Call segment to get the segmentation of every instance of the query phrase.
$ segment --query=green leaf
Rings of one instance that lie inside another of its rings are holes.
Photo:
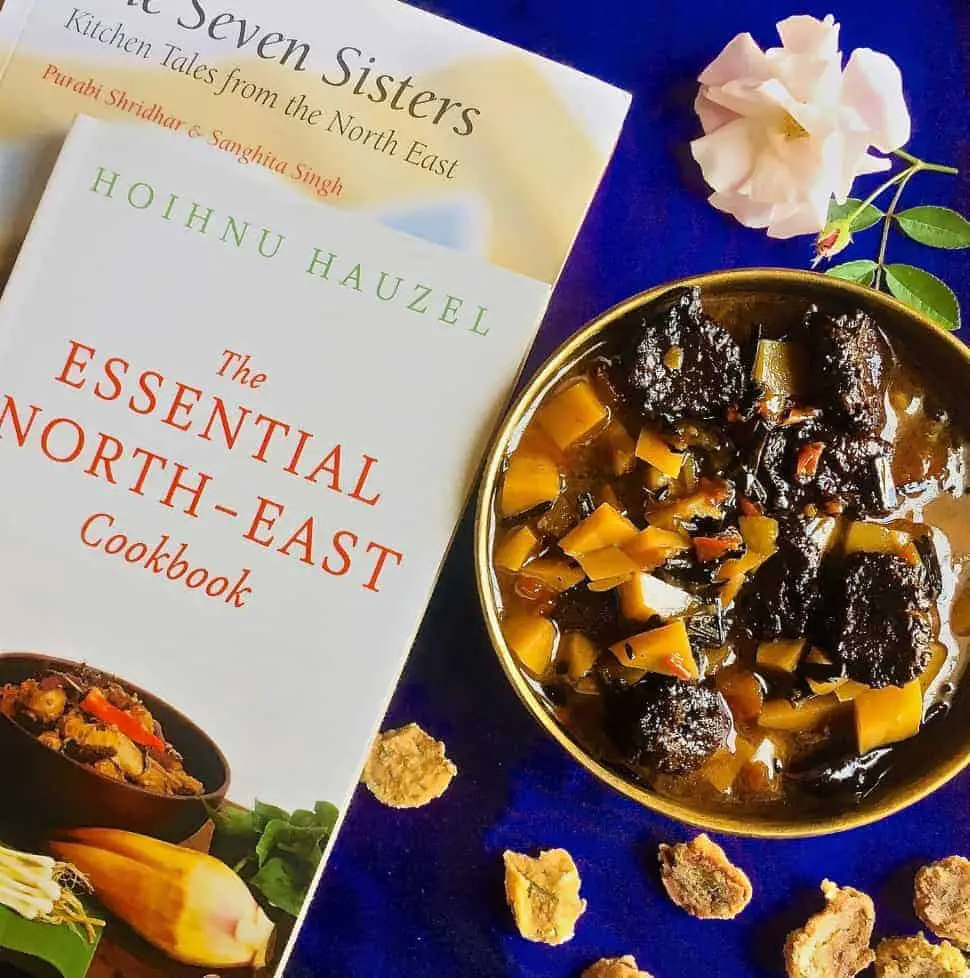
[[[282,808],[257,801],[251,812],[228,807],[210,814],[216,822],[218,843],[220,834],[229,837],[233,832],[237,844],[219,849],[234,849],[229,859],[229,852],[213,850],[216,855],[232,867],[271,905],[295,916],[299,914],[314,874],[319,865],[339,815],[338,808],[327,802],[317,802],[313,810],[299,809],[291,814]],[[248,876],[253,869],[256,875]]]
[[[915,207],[899,213],[896,217],[900,227],[906,235],[918,242],[932,247],[953,250],[961,249],[970,247],[970,222],[959,213],[949,208],[928,205]]]
[[[287,861],[281,858],[271,858],[250,881],[250,885],[263,895],[270,905],[294,917],[299,916],[308,894],[310,879],[298,871]]]
[[[278,819],[284,822],[288,822],[290,818],[290,813],[280,807],[264,803],[257,800],[252,813],[257,832],[263,832],[271,821]]]
[[[905,264],[893,264],[886,267],[886,282],[891,293],[901,301],[927,316],[947,330],[957,330],[960,326],[960,311],[957,297],[949,287],[937,277],[921,269]]]
[[[867,259],[847,262],[827,269],[825,275],[868,286],[873,283],[877,266],[875,262]]]
[[[255,851],[260,869],[264,866],[273,850],[284,834],[290,832],[292,828],[289,823],[279,819],[272,819],[267,825],[256,847]]]
[[[850,230],[854,232],[865,230],[878,223],[885,216],[883,211],[871,204],[867,204],[851,223]],[[846,218],[860,207],[862,200],[850,198],[841,204],[833,200],[829,208],[827,224]]]
[[[322,851],[321,842],[325,844],[330,834],[330,830],[320,826],[296,826],[280,820],[273,820],[268,825],[256,847],[256,854],[260,868],[264,865],[272,855],[284,852],[300,857],[315,866]]]
[[[293,812],[290,818],[290,824],[299,827],[315,826],[317,823],[317,818],[315,812],[302,809],[298,809]]]
[[[64,978],[84,978],[92,963],[101,935],[100,929],[93,944],[66,925],[54,925],[25,920],[10,909],[0,906],[0,961],[14,960],[32,973],[43,962]]]
[[[334,805],[325,801],[318,801],[315,805],[314,811],[318,825],[325,828],[330,832],[332,832],[339,817],[339,809]]]
[[[258,835],[253,812],[228,805],[223,805],[217,812],[209,811],[210,817],[213,821],[217,832],[230,837],[241,837]]]

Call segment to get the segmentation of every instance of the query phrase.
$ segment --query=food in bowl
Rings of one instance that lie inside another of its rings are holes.
[[[91,669],[83,668],[72,672],[51,670],[39,676],[0,687],[0,712],[52,751],[69,757],[107,778],[132,785],[160,795],[198,797],[205,793],[205,786],[185,770],[183,758],[166,738],[161,726],[137,695]]]
[[[804,306],[781,327],[764,328],[750,318],[724,325],[706,314],[699,290],[686,290],[659,315],[636,308],[595,338],[542,395],[511,447],[494,498],[493,578],[505,642],[562,727],[594,758],[653,790],[701,809],[758,812],[839,809],[869,797],[889,776],[915,764],[911,747],[948,713],[961,676],[970,605],[949,538],[969,514],[959,503],[967,487],[964,428],[909,346],[888,336],[864,311]]]

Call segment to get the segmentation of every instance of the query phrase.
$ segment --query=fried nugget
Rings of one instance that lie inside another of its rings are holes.
[[[520,934],[529,941],[557,946],[574,938],[576,923],[586,908],[586,902],[580,898],[581,880],[576,865],[569,853],[561,849],[543,851],[536,859],[524,854],[508,851],[504,855],[506,896]]]
[[[821,884],[827,905],[823,910],[809,919],[804,927],[791,933],[786,943],[785,954],[788,978],[852,978],[867,968],[876,959],[870,947],[875,921],[874,903],[868,895],[849,887],[841,888],[828,879]]]
[[[745,873],[730,862],[723,850],[706,835],[702,834],[689,843],[670,846],[661,844],[659,852],[662,882],[671,900],[689,914],[700,919],[730,920],[738,916],[750,903],[753,893],[751,882]]]
[[[456,766],[447,758],[445,745],[430,736],[415,723],[403,728],[382,733],[375,741],[363,772],[363,782],[379,801],[388,807],[403,809],[423,807],[444,794],[457,772]]]
[[[636,961],[633,956],[627,955],[621,958],[603,959],[587,968],[580,978],[653,978],[648,973],[640,971]]]
[[[919,869],[915,879],[914,908],[918,916],[937,937],[946,938],[965,950],[970,950],[970,860],[960,856],[952,856]]]
[[[875,964],[876,978],[969,978],[970,970],[962,953],[950,943],[945,941],[938,945],[930,943],[923,934],[912,937],[895,938],[884,940],[877,946]]]

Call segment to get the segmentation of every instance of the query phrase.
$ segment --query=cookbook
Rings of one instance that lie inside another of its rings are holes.
[[[0,844],[26,838],[88,876],[95,901],[84,919],[109,957],[67,974],[203,975],[223,967],[282,963],[290,933],[312,891],[423,613],[486,442],[530,344],[552,289],[546,282],[335,207],[316,206],[210,151],[155,127],[116,126],[82,116],[68,136],[0,305],[0,462],[6,495],[0,519],[0,558],[7,569],[0,599],[0,748],[14,775],[0,803]],[[212,909],[211,929],[185,926],[185,905],[204,921]]]
[[[25,230],[63,136],[78,112],[113,121],[150,124],[220,152],[239,166],[289,188],[304,199],[360,211],[392,227],[468,253],[550,285],[555,281],[610,155],[629,104],[629,96],[589,77],[394,0],[317,0],[233,0],[230,5],[201,0],[6,0],[0,11],[0,261],[11,256]]]

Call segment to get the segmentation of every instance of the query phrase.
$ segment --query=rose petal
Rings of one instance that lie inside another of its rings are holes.
[[[868,128],[870,144],[884,153],[892,152],[907,143],[911,134],[911,119],[903,94],[901,73],[895,63],[885,54],[862,48],[853,52],[843,75],[842,101],[855,110]]]
[[[769,86],[778,86],[777,82],[767,81],[763,85],[746,80],[730,82],[722,86],[704,89],[708,100],[738,116],[750,117],[767,116],[767,122],[778,121],[775,117],[780,96],[779,92],[774,90]]]
[[[788,147],[777,147],[774,152],[767,151],[760,154],[754,162],[749,179],[737,188],[737,192],[747,195],[758,201],[781,202],[790,202],[803,197],[803,185],[814,178],[817,167],[812,160],[804,160],[804,168],[792,165],[792,160],[785,158],[784,151]]]
[[[718,86],[740,76],[767,77],[764,53],[749,33],[742,33],[737,35],[729,42],[718,56],[701,74],[698,80],[702,85]]]
[[[710,134],[695,140],[691,144],[692,155],[700,166],[706,181],[713,190],[720,192],[734,192],[749,176],[762,145],[764,128],[758,121],[738,118]]]
[[[832,15],[827,15],[823,21],[809,15],[794,15],[777,23],[777,30],[784,49],[791,54],[804,54],[823,59],[829,60],[839,56],[838,47],[839,43],[840,25],[836,23]]]
[[[825,226],[831,198],[830,194],[818,191],[810,197],[787,209],[779,208],[768,227],[767,236],[778,239],[785,239],[801,235],[816,234]]]
[[[703,130],[707,134],[712,133],[737,117],[736,113],[718,105],[704,94],[706,89],[702,88],[699,92],[694,105],[695,111],[700,119]]]
[[[761,229],[767,227],[770,222],[775,208],[775,204],[756,202],[749,198],[733,194],[714,193],[709,199],[709,203],[717,209],[732,216],[742,224],[748,227]]]
[[[803,55],[792,55],[781,48],[769,52],[768,56],[773,76],[779,79],[798,101],[834,107],[838,105],[842,88],[842,68],[840,56],[831,61]]]
[[[841,173],[833,191],[836,198],[841,201],[850,196],[853,183],[858,176],[885,171],[891,168],[891,163],[887,158],[874,156],[868,153],[868,138],[854,133],[843,134],[844,144],[841,161]]]

